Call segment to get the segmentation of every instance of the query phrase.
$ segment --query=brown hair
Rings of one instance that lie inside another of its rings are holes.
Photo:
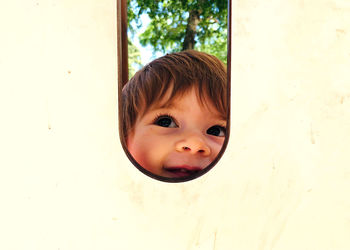
[[[226,67],[220,60],[213,56],[206,53],[193,50],[188,50],[180,52],[169,54],[154,60],[137,72],[124,87],[122,91],[122,100],[121,139],[125,142],[128,135],[132,130],[138,117],[144,115],[150,106],[162,98],[169,89],[173,89],[168,102],[190,90],[195,87],[197,91],[197,95],[202,105],[209,100],[225,120],[227,117],[227,80]]]

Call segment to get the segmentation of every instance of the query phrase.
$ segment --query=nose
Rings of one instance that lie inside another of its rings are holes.
[[[178,141],[176,144],[176,151],[181,152],[186,152],[192,154],[198,154],[202,156],[209,156],[211,153],[211,149],[200,135],[191,135],[182,140]]]

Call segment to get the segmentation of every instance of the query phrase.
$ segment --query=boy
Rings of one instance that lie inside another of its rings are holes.
[[[192,176],[208,166],[217,156],[222,147],[225,138],[227,114],[227,78],[225,65],[215,57],[205,53],[192,50],[188,50],[177,53],[168,54],[153,61],[136,73],[124,87],[122,91],[122,118],[121,136],[129,152],[139,165],[148,171],[158,176],[174,178],[183,178]]]

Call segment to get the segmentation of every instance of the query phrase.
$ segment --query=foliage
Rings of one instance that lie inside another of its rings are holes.
[[[128,0],[128,15],[129,31],[133,34],[142,26],[141,15],[147,14],[151,20],[144,32],[139,37],[140,43],[144,46],[149,44],[153,47],[154,51],[160,51],[164,53],[179,51],[186,49],[184,46],[184,41],[189,32],[189,22],[191,22],[190,16],[196,15],[194,30],[195,37],[193,43],[195,49],[213,54],[225,62],[227,58],[227,0],[214,0],[210,1],[204,0]]]
[[[130,39],[128,39],[128,56],[129,64],[128,62],[129,79],[133,76],[140,67],[142,67],[141,60],[141,55],[139,49],[132,43]]]

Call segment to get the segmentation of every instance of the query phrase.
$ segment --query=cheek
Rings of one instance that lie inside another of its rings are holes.
[[[144,147],[143,148],[143,154],[148,162],[153,164],[154,165],[161,165],[166,151],[166,146],[164,141],[157,137],[153,136],[149,138],[144,140],[143,143]]]
[[[217,156],[221,149],[223,145],[224,139],[225,138],[213,140],[211,143],[212,154],[214,158]]]
[[[158,137],[153,135],[151,136],[145,134],[141,137],[135,137],[132,139],[128,140],[128,149],[131,154],[136,161],[144,168],[156,174],[159,172],[163,165],[163,161],[166,156],[166,151],[167,147],[166,146],[165,141]]]
[[[147,157],[147,148],[145,144],[144,146],[144,141],[140,140],[129,140],[128,143],[128,149],[130,153],[133,157],[140,165],[144,165],[146,161]]]

